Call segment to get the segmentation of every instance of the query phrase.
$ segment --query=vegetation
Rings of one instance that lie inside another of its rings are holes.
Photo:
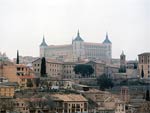
[[[78,64],[80,65],[76,65],[74,68],[75,75],[76,74],[81,74],[82,77],[90,77],[90,74],[91,76],[94,72],[94,70],[92,66],[90,65],[82,64]]]
[[[119,70],[119,73],[126,73],[126,67],[125,66],[121,66]]]
[[[47,77],[46,72],[46,61],[45,57],[42,57],[41,62],[41,77]]]
[[[138,67],[136,63],[134,63],[134,69],[138,69],[136,68]]]
[[[108,78],[109,77],[104,74],[100,76],[97,78],[97,83],[100,89],[103,90],[110,88],[112,88],[114,84],[113,85],[112,79]]]
[[[144,72],[142,68],[141,75],[142,79],[144,76]]]
[[[16,64],[19,64],[19,51],[17,49],[17,55]]]
[[[145,97],[146,101],[150,101],[149,92],[149,90],[147,90],[146,93],[146,99]]]

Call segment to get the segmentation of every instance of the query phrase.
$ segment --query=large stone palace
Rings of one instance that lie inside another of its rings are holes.
[[[40,57],[52,58],[57,59],[63,59],[63,61],[76,61],[84,59],[93,60],[110,61],[112,57],[112,44],[108,37],[108,35],[106,32],[106,37],[104,41],[101,43],[84,42],[84,41],[81,37],[79,32],[78,30],[77,36],[72,40],[72,44],[60,45],[49,45],[49,47],[46,43],[44,36],[43,35],[43,40],[41,44],[40,45]]]

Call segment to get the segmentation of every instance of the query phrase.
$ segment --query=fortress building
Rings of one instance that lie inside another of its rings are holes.
[[[106,37],[103,43],[98,43],[84,42],[84,41],[81,37],[79,31],[78,31],[77,35],[73,41],[72,39],[72,44],[60,45],[51,45],[49,46],[46,44],[44,36],[43,35],[43,40],[41,44],[40,45],[40,57],[43,57],[55,59],[63,59],[63,61],[76,61],[85,59],[92,60],[99,60],[107,62],[111,60],[112,56],[112,44],[108,37],[108,35],[106,32]]]

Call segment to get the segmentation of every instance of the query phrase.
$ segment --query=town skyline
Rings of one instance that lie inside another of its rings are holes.
[[[39,56],[39,46],[42,41],[43,35],[45,36],[45,39],[48,45],[71,44],[72,39],[76,37],[77,31],[79,28],[81,37],[87,42],[95,42],[102,43],[105,38],[106,32],[108,32],[108,36],[112,43],[112,58],[119,58],[122,51],[123,50],[126,55],[128,60],[135,60],[140,53],[149,51],[150,33],[148,30],[150,26],[150,12],[150,2],[147,0],[122,0],[124,1],[115,0],[114,2],[106,0],[107,1],[100,1],[96,0],[92,1],[85,1],[73,0],[69,1],[67,0],[59,1],[45,0],[44,2],[40,0],[36,1],[35,0],[29,1],[28,0],[20,2],[16,0],[8,1],[10,0],[2,0],[0,3],[1,8],[0,13],[0,32],[0,52],[6,52],[7,56],[12,59],[12,58],[16,57],[16,51],[19,50],[21,56]]]

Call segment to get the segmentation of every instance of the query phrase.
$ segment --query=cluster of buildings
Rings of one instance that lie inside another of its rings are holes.
[[[46,42],[44,36],[42,42],[40,45],[40,57],[24,56],[19,56],[19,64],[16,64],[16,60],[15,57],[13,61],[9,60],[5,53],[0,53],[0,112],[8,112],[12,110],[11,107],[17,113],[133,113],[139,111],[142,113],[149,113],[149,108],[150,102],[146,101],[143,97],[145,96],[143,88],[139,86],[133,89],[129,87],[119,86],[113,90],[115,92],[106,91],[102,91],[96,86],[93,87],[81,84],[85,82],[90,83],[97,83],[96,78],[104,74],[108,77],[114,80],[116,84],[121,81],[131,80],[138,79],[147,80],[150,76],[150,53],[143,53],[138,55],[138,60],[126,61],[126,55],[122,52],[119,59],[112,59],[112,44],[108,37],[108,34],[106,34],[106,38],[102,43],[98,43],[84,42],[80,35],[78,30],[77,36],[73,39],[71,44],[65,45],[52,45],[48,46]],[[86,78],[82,77],[81,75],[74,72],[74,67],[81,64],[90,65],[94,70],[93,74]],[[41,77],[41,72],[42,58],[45,57],[46,59],[45,66],[46,64],[46,73],[47,77]],[[8,108],[3,108],[3,106],[11,106]]]

